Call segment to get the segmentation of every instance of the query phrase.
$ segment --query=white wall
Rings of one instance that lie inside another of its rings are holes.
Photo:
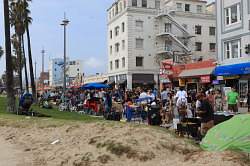
[[[217,39],[218,47],[218,53],[217,57],[220,64],[231,64],[245,62],[249,62],[250,60],[250,56],[246,54],[245,53],[245,48],[246,44],[250,44],[249,19],[250,21],[249,6],[250,2],[247,2],[250,0],[222,0],[215,3],[217,3],[216,7],[217,11],[217,29],[218,35]],[[239,23],[229,26],[225,27],[224,9],[227,7],[231,6],[236,3],[240,3],[241,9],[241,15],[243,20]],[[227,41],[233,40],[236,39],[240,39],[241,41],[241,58],[231,59],[224,59],[224,42]]]

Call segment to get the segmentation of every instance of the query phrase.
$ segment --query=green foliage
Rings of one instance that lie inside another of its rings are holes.
[[[77,113],[71,112],[62,112],[57,109],[59,108],[48,109],[44,109],[39,107],[35,105],[32,107],[33,111],[38,112],[44,115],[49,116],[54,119],[68,120],[79,121],[90,122],[95,121],[102,120],[102,118],[98,118],[85,115],[81,115]],[[3,114],[9,114],[6,110],[6,98],[4,97],[0,97],[0,115]]]

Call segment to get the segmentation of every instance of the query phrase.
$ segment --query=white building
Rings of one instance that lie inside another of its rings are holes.
[[[63,84],[63,68],[62,66],[64,62],[62,58],[54,58],[49,61],[49,82],[50,86],[62,86]]]
[[[250,73],[250,11],[250,0],[216,0],[217,16],[217,32],[218,54],[217,53],[218,61],[218,66],[216,69],[216,75],[223,77],[224,86],[236,86],[240,94],[241,101],[246,101],[247,97],[247,93],[249,93]]]
[[[118,0],[108,9],[108,56],[109,62],[108,69],[109,81],[114,81],[117,83],[127,82],[127,87],[130,89],[137,86],[158,85],[159,75],[159,63],[156,61],[162,58],[172,58],[174,53],[179,62],[184,57],[191,55],[194,61],[202,57],[205,59],[210,59],[215,57],[215,16],[211,6],[208,7],[212,12],[206,10],[206,1],[184,0]]]
[[[53,58],[55,59],[51,59],[49,63],[49,78],[50,86],[62,86],[63,84],[63,66],[64,62],[63,58]],[[79,60],[69,61],[68,57],[67,59],[66,74],[67,81],[67,85],[70,85],[71,83],[75,78],[83,75],[83,61]]]
[[[72,84],[73,80],[77,78],[81,78],[79,77],[83,76],[84,72],[83,71],[83,61],[81,60],[75,60],[71,61],[68,61],[67,64],[67,72],[66,72],[68,80],[66,81],[70,84]]]

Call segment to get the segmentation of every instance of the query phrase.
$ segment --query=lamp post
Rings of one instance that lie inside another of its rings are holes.
[[[63,19],[61,24],[59,25],[62,25],[64,29],[64,60],[63,75],[63,93],[65,99],[66,85],[66,28],[70,21],[68,19],[67,20],[65,15],[64,14],[64,19]]]

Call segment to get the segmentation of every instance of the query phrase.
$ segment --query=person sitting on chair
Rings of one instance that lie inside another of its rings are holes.
[[[33,99],[32,94],[28,93],[30,92],[25,92],[21,97],[19,103],[20,110],[21,114],[26,113],[28,112],[33,102]]]

